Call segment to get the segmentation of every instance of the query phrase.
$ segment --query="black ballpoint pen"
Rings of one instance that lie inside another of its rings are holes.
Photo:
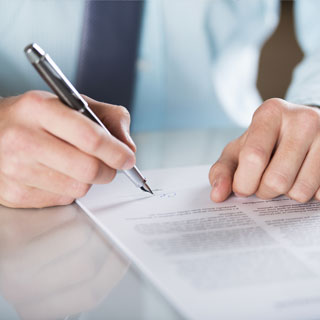
[[[24,51],[28,59],[38,72],[43,79],[57,95],[63,103],[67,105],[67,106],[80,112],[101,126],[105,131],[109,133],[108,129],[105,126],[89,107],[87,103],[78,92],[50,57],[39,45],[34,43],[27,46]],[[138,187],[144,191],[153,194],[144,177],[135,165],[131,170],[123,170],[127,177]]]

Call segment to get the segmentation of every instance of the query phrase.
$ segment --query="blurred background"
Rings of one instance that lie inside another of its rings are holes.
[[[293,9],[294,1],[290,0],[282,1],[281,2],[281,14],[278,26],[277,27],[272,35],[264,45],[261,52],[258,77],[257,82],[257,86],[263,100],[274,97],[284,98],[287,89],[291,80],[292,70],[303,58],[303,54],[297,42],[294,27],[294,16]]]

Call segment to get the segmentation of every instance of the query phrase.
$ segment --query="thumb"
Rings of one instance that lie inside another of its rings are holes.
[[[116,105],[109,104],[97,101],[85,96],[83,97],[88,103],[90,107],[98,117],[105,125],[112,135],[127,145],[128,145],[131,150],[135,152],[136,150],[136,146],[130,135],[130,115],[128,111],[125,107]]]
[[[209,174],[209,180],[212,187],[211,196],[212,201],[217,202],[222,202],[228,198],[232,191],[232,187],[233,177],[235,172],[238,165],[238,158],[240,147],[240,138],[234,141],[233,141],[226,146],[217,162],[211,167]]]

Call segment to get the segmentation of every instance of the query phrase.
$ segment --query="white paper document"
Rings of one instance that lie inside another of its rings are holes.
[[[109,185],[94,186],[84,198],[80,199],[79,203],[85,210],[119,246],[125,253],[151,280],[180,312],[186,319],[320,319],[320,202],[312,201],[306,204],[300,204],[285,197],[281,197],[268,201],[263,201],[255,197],[243,198],[231,197],[223,203],[215,204],[210,199],[210,188],[208,180],[209,166],[187,168],[167,169],[144,172],[150,186],[155,193],[154,197],[135,188],[122,173]]]

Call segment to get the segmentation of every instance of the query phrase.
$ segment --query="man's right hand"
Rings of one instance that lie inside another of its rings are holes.
[[[39,208],[49,206],[70,204],[75,199],[85,195],[93,183],[106,183],[111,182],[115,175],[117,169],[131,169],[135,163],[135,146],[129,134],[130,116],[125,108],[95,101],[85,97],[92,109],[105,124],[110,131],[110,136],[98,125],[78,112],[67,107],[53,94],[41,91],[31,91],[19,96],[0,99],[0,204],[10,207],[18,207],[22,208],[33,207]]]

